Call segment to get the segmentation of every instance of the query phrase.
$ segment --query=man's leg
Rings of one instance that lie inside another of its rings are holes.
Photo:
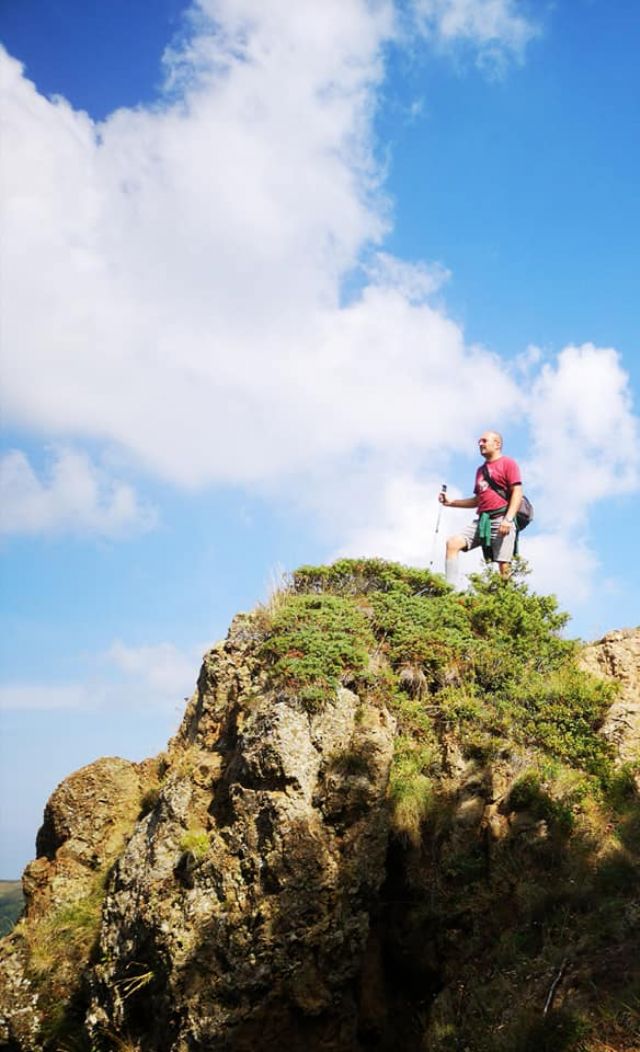
[[[510,578],[512,570],[512,560],[514,555],[516,540],[516,534],[513,528],[510,533],[506,535],[502,535],[498,533],[499,520],[492,524],[492,542],[493,556],[494,560],[498,565],[499,572],[502,580],[506,581]]]
[[[446,581],[455,588],[458,583],[458,556],[461,550],[466,550],[468,542],[466,537],[462,535],[455,535],[447,538],[446,552],[445,573]]]

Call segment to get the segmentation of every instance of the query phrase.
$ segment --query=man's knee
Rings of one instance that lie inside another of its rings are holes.
[[[465,536],[455,535],[447,538],[446,549],[447,557],[449,558],[457,556],[459,552],[466,549],[467,543]]]

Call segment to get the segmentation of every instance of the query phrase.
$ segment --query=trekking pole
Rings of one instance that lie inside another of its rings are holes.
[[[433,545],[432,552],[432,556],[429,565],[430,571],[434,562],[438,537],[440,527],[442,512],[444,505],[439,502],[439,509],[436,522]],[[447,489],[447,484],[443,483],[441,489],[441,494],[446,495]]]
[[[429,565],[429,570],[431,571],[435,557],[436,548],[441,520],[443,505],[444,504],[440,503],[436,523],[433,543],[432,556]],[[428,585],[414,593],[416,597],[423,595],[430,591],[430,585]],[[441,489],[441,494],[446,494],[447,490],[447,485],[443,482]]]

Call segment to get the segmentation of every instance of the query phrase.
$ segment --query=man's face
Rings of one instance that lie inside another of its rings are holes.
[[[492,432],[486,432],[478,439],[478,444],[480,453],[485,459],[491,457],[492,455],[500,450],[500,443],[498,437]]]

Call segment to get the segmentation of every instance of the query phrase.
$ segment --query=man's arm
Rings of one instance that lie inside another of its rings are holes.
[[[505,515],[499,527],[499,533],[504,534],[509,533],[512,527],[514,519],[520,507],[522,501],[523,489],[522,484],[518,484],[513,486],[508,505]]]
[[[506,518],[513,520],[519,509],[522,501],[523,489],[522,484],[518,484],[513,486],[506,514]]]
[[[439,498],[440,501],[444,506],[454,508],[475,508],[478,504],[478,496],[467,498],[450,500],[445,493],[440,493]]]

